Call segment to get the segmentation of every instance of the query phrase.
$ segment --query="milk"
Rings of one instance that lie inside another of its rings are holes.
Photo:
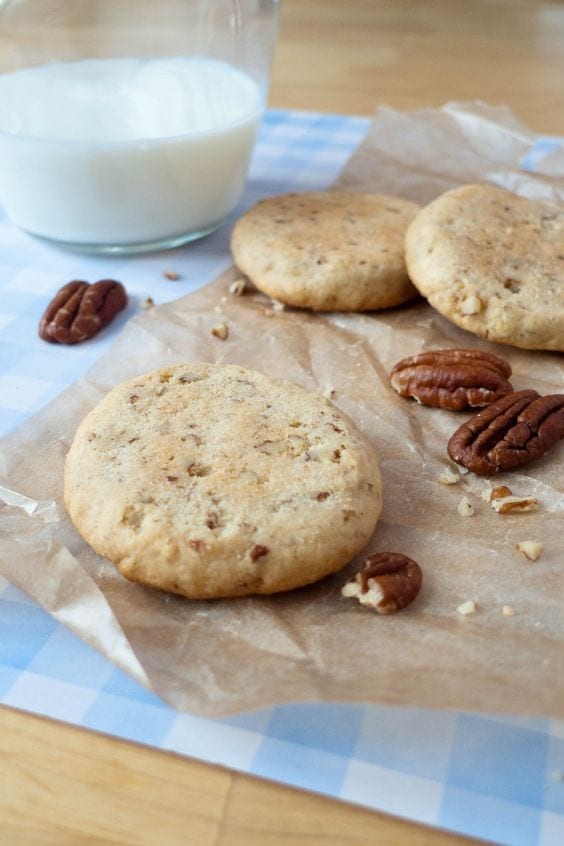
[[[103,59],[45,65],[0,76],[0,200],[8,216],[27,232],[75,245],[147,245],[158,241],[179,242],[214,229],[231,212],[241,195],[262,109],[262,97],[253,79],[228,64],[203,57],[177,57],[161,59]]]

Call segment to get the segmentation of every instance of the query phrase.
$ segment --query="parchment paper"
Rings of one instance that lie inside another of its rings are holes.
[[[262,294],[223,298],[236,273],[233,269],[207,288],[132,319],[115,345],[86,376],[0,445],[0,468],[4,506],[0,513],[0,572],[95,647],[178,708],[213,716],[290,700],[361,700],[424,706],[564,716],[564,442],[528,469],[496,478],[495,484],[508,483],[515,493],[538,496],[539,512],[499,516],[480,496],[492,484],[467,473],[456,486],[443,486],[436,479],[449,465],[445,449],[448,437],[466,416],[423,407],[398,397],[389,387],[388,372],[398,358],[427,349],[460,346],[493,350],[509,359],[516,389],[532,387],[545,394],[564,390],[563,356],[494,346],[457,329],[420,300],[399,309],[365,315],[319,315],[290,310],[272,314]],[[424,586],[415,604],[395,616],[381,617],[340,596],[340,586],[360,562],[314,586],[275,597],[209,602],[189,601],[131,584],[88,548],[71,525],[62,505],[63,460],[79,421],[113,384],[166,363],[191,360],[236,363],[292,380],[314,391],[335,390],[334,403],[354,419],[380,455],[384,484],[384,512],[366,552],[395,549],[415,558],[424,570]],[[473,103],[408,114],[379,110],[368,137],[343,172],[341,184],[361,190],[381,191],[425,201],[451,186],[485,178],[535,197],[564,197],[564,153],[553,153],[538,165],[544,175],[534,178],[519,167],[536,138],[506,110]],[[542,540],[545,549],[538,562],[527,562],[514,545],[527,539]],[[464,493],[472,499],[476,515],[462,519],[455,508]],[[229,325],[230,337],[224,342],[210,336],[210,328],[222,319]],[[477,603],[477,614],[462,618],[456,607],[469,598]],[[502,616],[502,605],[514,606],[513,617]]]

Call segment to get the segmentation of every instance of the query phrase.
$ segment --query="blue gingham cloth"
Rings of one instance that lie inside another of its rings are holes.
[[[564,722],[365,705],[323,703],[286,705],[216,721],[176,712],[72,634],[12,586],[0,578],[0,703],[215,763],[391,813],[511,846],[564,846]],[[212,280],[229,265],[228,227],[179,251],[134,258],[84,256],[61,251],[33,240],[0,217],[0,434],[7,433],[74,381],[112,343],[123,324],[150,295],[156,303],[174,299]],[[331,183],[369,126],[366,119],[271,110],[264,120],[245,195],[237,213],[267,194],[327,187]],[[105,276],[121,279],[132,296],[128,309],[101,336],[73,349],[46,344],[37,338],[37,323],[51,294],[72,277],[94,281]],[[164,278],[163,271],[178,273],[176,282]],[[534,168],[534,154],[526,164]]]

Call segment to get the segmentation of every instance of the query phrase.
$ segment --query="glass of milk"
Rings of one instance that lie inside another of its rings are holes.
[[[176,246],[210,233],[225,221],[241,197],[254,142],[267,99],[269,75],[278,22],[278,0],[6,0],[0,3],[0,203],[9,218],[28,233],[69,247],[96,252],[140,252]]]

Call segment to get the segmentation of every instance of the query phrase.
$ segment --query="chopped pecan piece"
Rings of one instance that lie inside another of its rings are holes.
[[[222,341],[227,339],[229,334],[229,329],[226,323],[221,323],[211,328],[211,335],[216,337]]]
[[[411,603],[419,592],[422,581],[422,571],[417,563],[403,554],[383,552],[368,556],[362,570],[346,582],[341,591],[344,597],[356,597],[361,604],[373,607],[379,614],[389,614],[399,611]]]
[[[478,413],[457,429],[448,442],[448,453],[451,459],[479,475],[494,475],[500,472],[512,469],[542,456],[559,440],[564,436],[564,395],[555,395],[540,396],[535,390],[526,390],[509,394]]]
[[[516,549],[524,554],[527,559],[531,561],[536,561],[540,556],[543,550],[543,544],[544,543],[532,540],[528,540],[516,544]]]
[[[260,558],[266,556],[269,552],[269,548],[261,544],[257,544],[252,547],[249,554],[252,561],[255,562]]]
[[[478,350],[452,349],[426,352],[403,359],[394,366],[390,375],[392,387],[403,397],[412,397],[421,404],[457,411],[470,407],[485,406],[512,392],[513,389],[508,379],[511,374],[511,367],[507,362],[495,355]]]
[[[93,284],[83,281],[75,280],[62,287],[51,301],[40,321],[39,334],[42,339],[54,343],[75,344],[96,336],[127,304],[127,296],[123,285],[116,280],[99,280]]]

